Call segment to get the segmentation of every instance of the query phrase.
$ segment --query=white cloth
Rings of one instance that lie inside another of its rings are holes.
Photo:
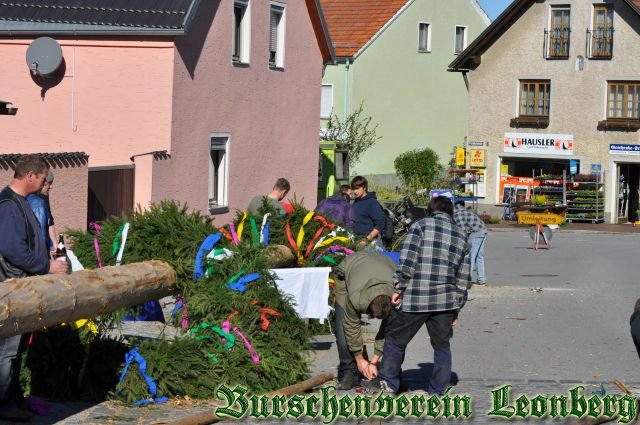
[[[69,260],[71,264],[72,272],[78,271],[80,270],[84,270],[83,266],[79,261],[75,254],[74,254],[72,250],[68,249],[67,249],[66,253]]]
[[[271,269],[270,271],[276,275],[276,284],[280,292],[291,296],[295,302],[294,309],[301,318],[309,318],[318,319],[322,322],[328,317],[329,311],[329,306],[328,302],[329,294],[329,285],[328,281],[331,267],[309,267],[307,268]]]

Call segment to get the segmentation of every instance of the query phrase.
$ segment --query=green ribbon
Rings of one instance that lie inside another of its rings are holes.
[[[252,215],[250,218],[251,231],[252,243],[252,247],[256,248],[258,247],[260,242],[260,238],[255,219]]]
[[[246,269],[242,269],[242,270],[232,277],[229,281],[225,283],[220,286],[222,288],[224,288],[236,282],[240,277],[246,273]]]
[[[323,257],[322,255],[322,260],[323,258],[326,262],[337,266],[338,264],[334,259],[328,256],[324,255]]]
[[[198,340],[212,339],[218,343],[221,348],[223,346],[215,335],[195,335],[204,330],[209,329],[222,338],[226,339],[225,349],[228,350],[232,348],[235,344],[235,337],[228,333],[223,331],[220,327],[211,325],[205,322],[191,329],[191,336],[193,336]]]
[[[207,275],[212,277],[214,268],[214,258],[211,258],[207,263]],[[225,252],[223,248],[215,248],[213,252],[213,257],[214,257]]]
[[[113,243],[112,251],[112,255],[114,258],[117,254],[120,248],[120,244],[122,239],[122,234],[124,229],[125,223],[120,228],[115,236]]]

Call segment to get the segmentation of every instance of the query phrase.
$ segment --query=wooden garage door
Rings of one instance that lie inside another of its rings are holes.
[[[134,176],[135,171],[133,167],[125,168],[107,169],[89,170],[88,186],[89,190],[88,199],[88,222],[104,220],[112,215],[119,216],[128,214],[134,209]]]

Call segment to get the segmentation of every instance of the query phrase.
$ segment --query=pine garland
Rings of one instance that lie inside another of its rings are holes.
[[[231,223],[217,229],[209,218],[196,212],[189,212],[187,206],[171,201],[164,201],[143,212],[136,212],[129,218],[111,218],[101,224],[101,232],[75,230],[70,232],[74,253],[86,268],[98,267],[93,238],[98,240],[103,265],[115,265],[113,243],[119,230],[127,220],[131,225],[122,264],[155,259],[166,261],[177,271],[176,291],[184,299],[188,313],[188,328],[183,336],[172,342],[163,339],[130,341],[130,346],[82,331],[64,329],[64,338],[52,333],[31,348],[26,362],[31,372],[31,388],[34,393],[43,392],[45,388],[58,388],[61,382],[75,383],[54,395],[58,398],[101,398],[107,393],[129,404],[149,397],[147,384],[134,363],[122,381],[116,384],[123,367],[123,353],[136,346],[147,362],[147,373],[155,380],[158,390],[157,396],[204,398],[212,397],[219,383],[242,384],[256,391],[268,391],[298,382],[308,376],[307,350],[309,337],[318,329],[309,327],[298,317],[290,301],[277,290],[263,246],[256,243],[263,223],[263,215],[252,217],[239,212]],[[269,214],[269,245],[297,245],[298,266],[325,266],[340,262],[345,253],[325,251],[328,245],[314,249],[319,240],[329,234],[341,237],[330,244],[353,249],[347,233],[326,220],[313,217],[300,205],[294,203],[294,213],[278,218],[266,201],[260,212]],[[225,233],[215,248],[228,248],[234,256],[221,261],[214,260],[207,265],[211,273],[197,282],[193,281],[194,259],[203,240],[211,233]],[[235,338],[233,348],[225,347],[222,339],[208,328],[200,329],[203,324],[220,327],[230,318],[231,333]],[[247,284],[245,293],[227,288],[232,277],[259,273],[259,279]],[[127,312],[121,311],[95,319],[101,332]],[[257,366],[239,334],[233,332],[234,327],[240,331],[258,354],[260,359]],[[183,316],[181,310],[174,316],[174,324],[179,325]],[[266,311],[278,314],[267,314],[268,328],[261,316]],[[238,245],[233,242],[233,229],[237,233]]]

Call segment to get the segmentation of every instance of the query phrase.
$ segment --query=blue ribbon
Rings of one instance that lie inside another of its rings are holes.
[[[242,293],[246,292],[246,284],[256,280],[262,276],[258,273],[252,273],[242,277],[235,282],[230,283],[227,288],[231,289],[236,290]]]
[[[215,233],[209,235],[204,241],[200,247],[197,253],[195,261],[194,272],[194,280],[197,281],[201,279],[204,275],[203,264],[203,260],[206,255],[211,251],[217,242],[221,239],[222,235],[221,233]]]
[[[266,246],[268,245],[269,235],[269,228],[271,223],[269,222],[267,222],[264,227],[263,234],[263,240],[264,246]]]
[[[138,347],[135,347],[125,355],[126,363],[122,375],[120,376],[119,383],[122,382],[132,361],[134,360],[138,363],[140,372],[148,385],[151,398],[151,400],[147,399],[140,400],[134,403],[134,405],[139,406],[152,403],[156,403],[156,404],[165,402],[169,399],[165,396],[156,398],[157,388],[153,379],[148,375],[146,373],[147,368],[146,361],[143,356],[138,353]]]
[[[171,316],[172,318],[176,316],[174,315],[183,307],[183,303],[184,302],[180,301],[174,307],[171,313]]]

